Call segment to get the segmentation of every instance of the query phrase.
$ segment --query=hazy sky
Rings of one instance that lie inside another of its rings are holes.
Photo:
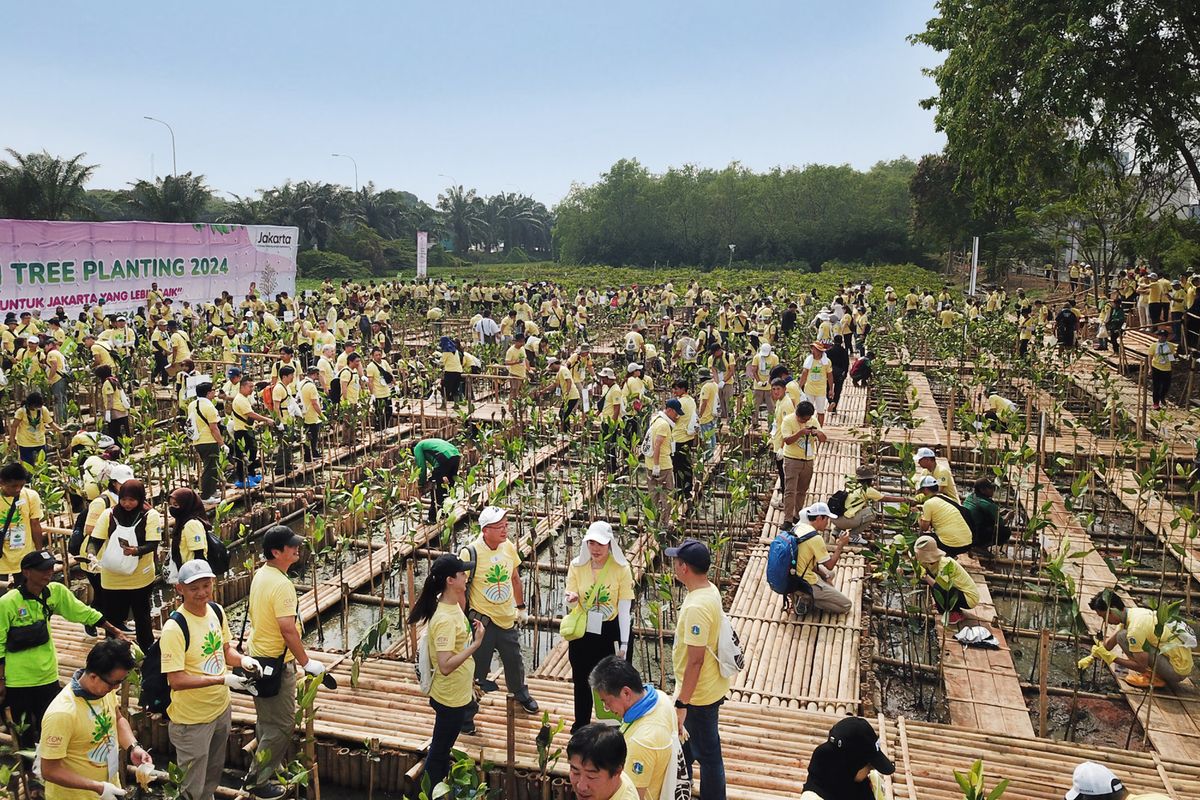
[[[67,156],[82,152],[99,167],[89,188],[120,188],[132,181],[172,170],[168,129],[142,118],[148,114],[170,122],[176,133],[178,170],[202,173],[215,190],[243,194],[293,178],[354,184],[353,164],[330,153],[347,153],[357,159],[360,183],[411,190],[430,202],[451,181],[491,193],[520,190],[552,205],[564,196],[573,182],[592,183],[620,157],[635,157],[654,171],[686,163],[720,168],[735,160],[757,170],[810,163],[847,163],[863,169],[876,161],[937,151],[944,141],[917,101],[934,90],[919,70],[936,62],[936,54],[904,41],[932,16],[933,0],[741,2],[571,2],[267,2],[210,0],[199,4],[62,2],[6,4],[0,71],[8,78],[0,121],[0,146]]]

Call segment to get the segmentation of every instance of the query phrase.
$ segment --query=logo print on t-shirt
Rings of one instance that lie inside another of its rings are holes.
[[[511,597],[511,583],[510,574],[503,563],[494,563],[484,576],[484,596],[490,601],[496,603],[503,603]]]
[[[692,634],[695,635],[699,635],[700,633],[700,626],[698,625],[693,625],[692,628]]]

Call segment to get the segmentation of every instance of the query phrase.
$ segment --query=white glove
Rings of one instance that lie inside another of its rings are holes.
[[[318,661],[310,658],[303,668],[305,673],[315,676],[323,674],[326,670],[325,665]]]
[[[110,410],[106,410],[104,416],[106,422],[111,422],[111,412]]]
[[[262,670],[260,662],[252,657],[247,656],[243,656],[241,662],[241,668],[248,673],[261,674]]]
[[[115,800],[126,795],[125,790],[109,782],[103,782],[99,796],[103,800]]]
[[[661,474],[661,467],[657,465],[653,467],[652,474],[655,477],[659,477]]]
[[[530,616],[526,609],[517,609],[517,620],[518,624],[524,625],[529,622]]]
[[[234,691],[242,692],[246,692],[250,690],[249,679],[246,677],[237,675],[229,671],[223,677],[224,685]]]
[[[276,429],[279,431],[284,431],[286,425],[282,422],[280,422],[276,425]]]
[[[626,659],[627,653],[627,645],[623,644],[619,644],[617,648],[616,653],[618,658],[622,660]]]

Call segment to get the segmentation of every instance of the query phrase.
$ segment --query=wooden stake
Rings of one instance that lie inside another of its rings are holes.
[[[1039,696],[1038,700],[1039,708],[1039,723],[1038,736],[1044,738],[1048,735],[1048,699],[1047,688],[1049,668],[1050,648],[1050,630],[1043,628],[1040,633],[1039,646]]]

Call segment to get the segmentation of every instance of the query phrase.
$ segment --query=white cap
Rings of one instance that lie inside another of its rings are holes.
[[[801,513],[805,515],[810,519],[821,516],[830,517],[835,516],[829,507],[826,502],[816,502],[805,508],[801,509]]]
[[[135,476],[133,469],[127,465],[119,463],[111,463],[107,472],[108,480],[116,482],[120,484],[133,479]]]
[[[759,354],[762,358],[770,355],[772,351],[771,345],[768,343],[762,343],[759,349]]]
[[[940,485],[937,479],[931,475],[927,475],[922,477],[918,485],[918,489],[939,488]]]
[[[560,359],[556,356],[549,356],[547,359],[547,366],[557,363]]]
[[[603,378],[607,378],[615,380],[616,376],[615,372],[609,367],[605,367],[600,370],[598,374]]]
[[[914,456],[914,460],[918,461],[924,458],[937,458],[935,453],[930,447],[922,447],[917,450]]]
[[[1072,788],[1066,792],[1064,796],[1065,800],[1075,800],[1079,798],[1100,797],[1108,797],[1124,789],[1123,784],[1110,769],[1103,765],[1095,762],[1085,761],[1076,766],[1073,775]]]
[[[591,523],[587,530],[583,540],[584,542],[593,541],[603,545],[610,545],[614,536],[612,526],[607,521],[600,520]]]
[[[189,584],[203,578],[215,578],[216,576],[208,562],[203,559],[195,559],[186,563],[178,570],[177,583],[182,584]]]
[[[487,506],[480,512],[479,519],[479,523],[482,528],[500,521],[507,515],[507,509],[495,506]]]
[[[642,365],[635,362],[633,362],[627,365],[627,372],[631,373],[631,372],[640,370],[644,369]]]

